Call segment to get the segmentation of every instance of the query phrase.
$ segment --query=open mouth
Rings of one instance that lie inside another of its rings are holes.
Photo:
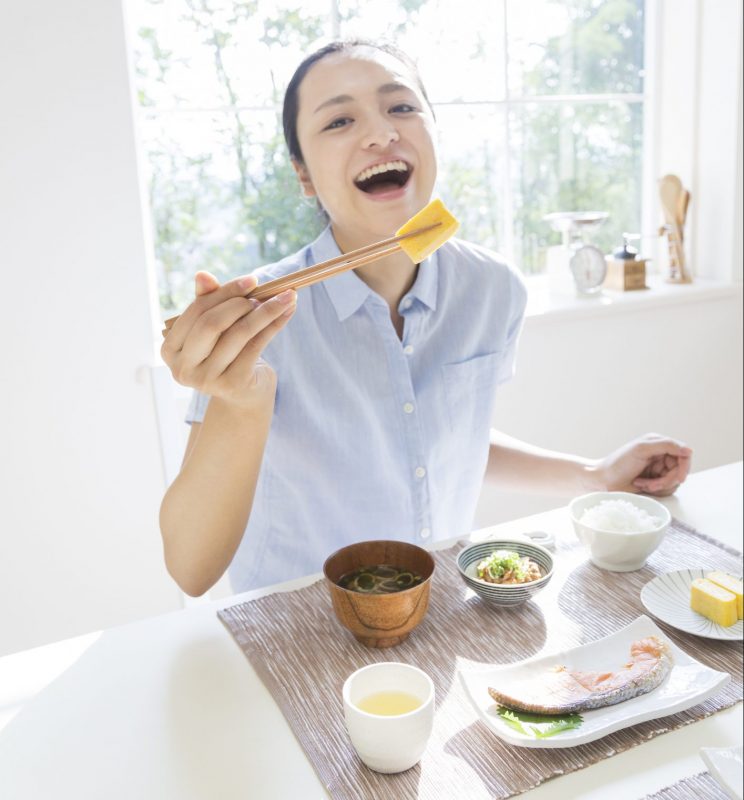
[[[364,170],[354,179],[355,185],[361,190],[369,194],[377,194],[401,188],[406,185],[412,172],[412,167],[402,160],[394,160],[381,164],[375,165]]]

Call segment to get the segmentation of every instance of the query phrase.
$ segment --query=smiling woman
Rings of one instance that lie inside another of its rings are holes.
[[[511,376],[527,297],[519,273],[491,250],[451,239],[418,264],[399,250],[380,260],[307,287],[299,297],[291,290],[261,303],[247,296],[258,284],[389,237],[430,202],[437,174],[434,118],[421,82],[410,61],[393,49],[357,40],[333,44],[305,58],[289,85],[283,119],[294,168],[305,196],[316,197],[329,216],[326,231],[296,254],[222,286],[208,273],[197,274],[197,297],[168,331],[161,353],[177,380],[196,389],[188,418],[192,428],[182,470],[166,494],[160,512],[167,567],[184,590],[195,595],[206,591],[229,566],[234,589],[244,590],[317,571],[329,553],[356,540],[388,538],[421,544],[469,532],[486,467],[525,486],[574,493],[588,486],[666,493],[686,478],[690,450],[662,437],[650,437],[595,461],[541,450],[488,434],[496,388]]]
[[[176,322],[165,340],[163,354],[178,380],[199,389],[188,417],[193,426],[183,470],[164,499],[161,521],[169,569],[186,590],[198,594],[218,578],[230,562],[234,587],[247,588],[318,568],[329,552],[357,538],[395,537],[419,542],[469,528],[480,482],[471,478],[485,469],[491,401],[497,383],[509,375],[526,296],[516,272],[490,254],[460,243],[446,246],[418,268],[403,252],[312,287],[299,300],[291,292],[256,307],[242,297],[259,280],[270,279],[389,236],[430,202],[436,176],[435,126],[423,87],[409,60],[392,49],[357,41],[330,46],[304,60],[288,88],[284,112],[285,132],[302,192],[319,200],[329,217],[330,227],[299,253],[248,278],[219,287],[209,275],[200,276],[199,297]],[[485,363],[477,356],[494,347],[500,354],[493,367],[460,411],[474,422],[469,441],[451,441],[447,395],[440,392],[439,371],[449,362]],[[473,289],[490,299],[473,319],[466,297]],[[214,507],[193,506],[193,499],[208,489]],[[454,280],[461,265],[471,266],[470,281]],[[218,484],[208,477],[217,462],[221,466]],[[337,476],[343,476],[343,490],[333,489]],[[304,531],[302,548],[296,546],[297,531]],[[262,351],[271,367],[255,359]]]

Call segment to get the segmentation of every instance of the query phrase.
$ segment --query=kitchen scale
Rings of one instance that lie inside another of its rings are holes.
[[[548,248],[546,270],[551,288],[558,291],[565,290],[570,282],[569,274],[573,276],[573,283],[579,296],[589,297],[599,294],[607,273],[607,265],[604,253],[598,248],[586,242],[583,238],[593,231],[610,215],[606,212],[555,212],[544,216],[543,220],[549,223],[554,230],[562,234],[562,244]]]

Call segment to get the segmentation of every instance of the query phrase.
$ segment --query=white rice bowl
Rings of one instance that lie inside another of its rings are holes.
[[[650,497],[622,492],[595,492],[574,499],[569,505],[569,510],[576,535],[587,550],[591,561],[600,568],[612,571],[634,571],[642,568],[648,558],[659,545],[665,536],[672,516],[664,505]]]

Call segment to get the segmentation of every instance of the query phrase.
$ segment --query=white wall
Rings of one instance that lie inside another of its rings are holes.
[[[744,51],[744,45],[740,34],[738,45],[738,96],[736,101],[737,111],[737,132],[734,212],[733,279],[741,284],[744,274],[744,206]]]
[[[0,654],[179,607],[179,596],[163,569],[156,513],[164,486],[150,386],[142,366],[153,362],[153,317],[135,155],[132,109],[121,6],[119,0],[28,0],[3,4],[0,21],[0,233],[2,377],[2,477],[0,481]]]
[[[658,305],[649,296],[648,303],[633,310],[602,311],[591,317],[559,318],[527,318],[520,344],[516,378],[501,389],[497,399],[493,425],[506,433],[544,447],[599,458],[639,435],[654,431],[681,439],[693,448],[693,469],[700,470],[742,459],[742,292],[733,290],[729,296]],[[484,487],[476,518],[479,527],[556,507],[566,501],[558,496],[539,497],[500,492],[492,486]]]

